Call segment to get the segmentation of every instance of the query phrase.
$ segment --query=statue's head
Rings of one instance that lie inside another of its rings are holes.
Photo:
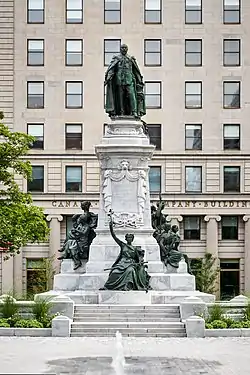
[[[130,244],[132,243],[134,239],[134,235],[130,233],[125,235],[125,239],[129,245]]]
[[[126,55],[128,51],[128,46],[126,44],[122,44],[120,48],[120,51],[122,55]]]
[[[81,201],[81,206],[82,210],[87,211],[89,211],[90,205],[91,207],[91,202],[87,201],[83,201],[82,203]]]
[[[167,223],[164,223],[162,226],[163,231],[168,232],[169,232],[169,231],[171,228],[171,224]]]
[[[172,232],[176,233],[180,230],[179,229],[177,225],[173,225],[171,229],[172,231]]]

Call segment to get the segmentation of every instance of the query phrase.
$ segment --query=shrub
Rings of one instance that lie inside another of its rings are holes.
[[[248,303],[246,307],[243,312],[244,314],[244,319],[246,320],[250,320],[250,299],[248,299]]]
[[[205,323],[205,328],[208,329],[213,329],[213,327],[211,323]]]
[[[236,322],[236,321],[232,324],[231,324],[230,328],[236,328],[234,329],[238,328],[239,330],[239,328],[243,328],[242,323],[243,322]]]
[[[16,303],[16,300],[10,295],[5,295],[3,299],[2,298],[3,303],[0,306],[2,317],[7,319],[12,317],[18,314],[18,311],[19,309]]]
[[[221,320],[213,320],[215,321],[211,322],[211,325],[213,329],[223,329],[227,328],[227,323]]]
[[[0,327],[10,328],[10,324],[9,324],[7,319],[3,318],[1,318],[0,321]]]
[[[53,305],[50,301],[51,298],[44,299],[38,298],[32,307],[32,312],[36,320],[42,324],[44,328],[50,328],[51,326],[51,322],[55,315],[51,315],[50,313],[50,309],[51,309]]]
[[[241,324],[242,324],[242,328],[250,328],[250,320],[245,320],[247,321],[242,321]]]
[[[223,319],[223,310],[220,304],[213,304],[211,308],[209,310],[209,315],[208,322],[218,321],[222,321]]]
[[[42,323],[39,322],[35,319],[21,319],[17,321],[16,322],[14,326],[14,327],[19,328],[43,328],[43,327]]]
[[[231,327],[235,322],[235,320],[231,318],[224,317],[222,320],[227,324],[227,328],[231,328]]]

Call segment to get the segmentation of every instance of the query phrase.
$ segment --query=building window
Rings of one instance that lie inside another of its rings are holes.
[[[187,109],[198,108],[202,108],[202,82],[185,82],[185,106]]]
[[[222,259],[224,260],[220,260],[220,300],[230,300],[240,294],[240,264],[238,259]]]
[[[65,141],[66,139],[65,146],[66,150],[70,149],[77,150],[82,150],[82,125],[80,124],[66,124],[65,133]]]
[[[149,187],[150,193],[155,194],[157,194],[161,192],[161,167],[157,166],[151,166],[149,170]]]
[[[121,23],[121,0],[104,0],[104,23],[107,24],[117,24]]]
[[[26,278],[26,289],[27,297],[31,297],[33,299],[34,295],[36,294],[41,293],[46,291],[48,286],[47,284],[48,276],[46,270],[46,264],[43,259],[26,259],[26,273],[27,271]]]
[[[187,166],[189,167],[185,167],[185,187],[186,193],[201,193],[202,191],[202,167],[200,166],[191,167]]]
[[[223,19],[224,24],[238,24],[242,21],[240,20],[241,18],[241,4],[240,0],[224,0],[224,4]]]
[[[236,216],[222,216],[221,220],[222,236],[222,240],[238,240],[238,217]]]
[[[144,65],[147,66],[161,66],[162,62],[161,53],[162,55],[161,48],[161,39],[145,39],[144,42]]]
[[[236,167],[229,166],[225,166],[224,169],[224,192],[240,192],[240,167],[236,166]]]
[[[227,81],[223,83],[223,102],[224,108],[230,108],[235,109],[240,108],[240,82],[238,81]]]
[[[66,47],[65,45],[66,51],[65,50],[66,57],[65,62],[66,66],[82,66],[83,64],[83,41],[82,39],[74,40],[68,40],[70,39],[66,40]]]
[[[161,82],[159,81],[157,82],[156,80],[155,82],[151,81],[152,82],[147,81],[146,83],[145,81],[145,97],[146,107],[149,108],[161,108]]]
[[[36,82],[27,82],[27,108],[33,109],[37,109],[44,108],[44,82],[34,81]]]
[[[184,222],[183,220],[184,230],[184,240],[200,240],[200,224],[201,222],[200,217],[194,216],[184,216]]]
[[[186,124],[185,127],[185,149],[188,150],[201,150],[202,148],[202,126],[199,124]]]
[[[238,124],[225,124],[224,127],[224,150],[229,149],[233,150],[234,149],[239,150],[240,148],[240,125]]]
[[[144,22],[147,23],[160,24],[162,21],[162,0],[144,0],[144,10],[145,8],[144,15]]]
[[[224,66],[240,66],[240,46],[241,42],[240,39],[224,39],[223,44],[223,62]]]
[[[66,82],[66,108],[82,108],[83,106],[83,82],[79,81],[77,82]]]
[[[44,64],[44,40],[40,40],[36,39],[37,40],[32,39],[34,40],[28,40],[27,43],[27,65],[30,66],[43,66]]]
[[[159,124],[146,124],[150,141],[150,145],[151,144],[155,145],[155,149],[157,150],[161,150],[161,125]]]
[[[113,56],[120,53],[121,41],[120,39],[105,39],[104,42],[104,65],[107,66],[109,65]]]
[[[32,166],[32,180],[28,181],[27,182],[27,190],[30,192],[44,192],[44,167],[42,166]]]
[[[76,24],[83,23],[83,0],[66,0],[66,23],[71,23]]]
[[[82,192],[82,167],[80,166],[67,166],[66,169],[66,192]]]
[[[200,39],[188,39],[190,40],[185,40],[185,65],[188,66],[201,66],[202,64],[202,40]]]
[[[202,0],[185,0],[185,23],[188,24],[198,24],[202,23]]]
[[[35,138],[31,146],[32,149],[44,149],[44,124],[41,124],[37,123],[35,124],[27,124],[27,133]]]
[[[27,22],[30,23],[44,23],[44,0],[27,0]]]

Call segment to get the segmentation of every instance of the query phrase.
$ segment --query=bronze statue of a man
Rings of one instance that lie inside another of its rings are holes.
[[[141,74],[135,58],[127,54],[128,50],[128,45],[123,44],[120,49],[120,54],[113,57],[107,69],[105,76],[106,96],[106,103],[105,108],[110,117],[117,116],[131,116],[138,118],[146,114],[145,105],[145,97],[143,91],[144,84],[142,75]]]

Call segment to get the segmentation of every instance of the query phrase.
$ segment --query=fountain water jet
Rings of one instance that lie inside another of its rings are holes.
[[[124,368],[126,363],[125,362],[124,352],[123,350],[122,337],[121,333],[118,330],[116,333],[116,351],[113,357],[112,366],[114,368],[115,372],[116,375],[125,375]]]

